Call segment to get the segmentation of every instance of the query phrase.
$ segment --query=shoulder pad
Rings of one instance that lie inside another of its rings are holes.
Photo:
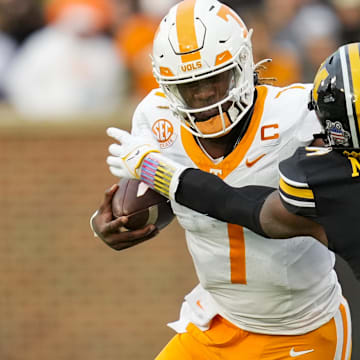
[[[279,167],[281,177],[288,183],[294,186],[299,187],[308,187],[306,176],[300,164],[300,162],[306,154],[306,150],[303,148],[298,148],[294,155],[287,159],[280,162]]]
[[[303,169],[301,162],[306,156],[306,148],[299,148],[293,156],[281,162],[279,166],[280,174],[279,193],[284,206],[292,213],[305,216],[315,216],[315,200],[313,192],[310,188],[307,181],[306,174]]]

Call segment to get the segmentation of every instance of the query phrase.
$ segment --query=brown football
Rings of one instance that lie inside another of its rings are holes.
[[[119,182],[119,187],[114,196],[112,202],[112,210],[115,217],[125,216],[129,217],[125,227],[130,230],[134,230],[142,228],[146,225],[153,224],[160,230],[170,223],[174,217],[169,200],[156,192],[143,183],[138,180],[132,179],[121,179]]]

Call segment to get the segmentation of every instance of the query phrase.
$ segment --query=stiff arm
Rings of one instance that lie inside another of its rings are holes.
[[[216,176],[196,169],[187,169],[180,175],[178,185],[175,194],[175,200],[179,203],[192,209],[199,212],[223,221],[244,226],[257,233],[263,236],[280,239],[298,236],[312,236],[327,245],[326,233],[321,225],[311,219],[301,216],[293,214],[284,207],[277,189],[264,186],[249,186],[238,188],[231,187],[222,180]]]
[[[162,155],[156,147],[146,143],[146,139],[135,138],[125,131],[111,127],[107,133],[122,144],[112,144],[109,148],[111,155],[107,159],[110,170],[115,176],[140,179],[151,188],[170,199],[175,200],[182,205],[225,222],[236,224],[246,227],[263,236],[274,238],[286,238],[304,235],[311,235],[327,245],[325,230],[318,223],[304,216],[295,215],[284,206],[277,190],[273,188],[262,186],[248,186],[240,188],[235,188],[228,185],[222,180],[216,176],[197,169],[188,168]]]

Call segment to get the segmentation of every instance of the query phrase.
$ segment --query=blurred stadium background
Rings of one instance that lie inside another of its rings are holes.
[[[134,359],[139,360],[152,359],[174,334],[165,324],[177,318],[183,297],[197,282],[182,230],[175,221],[155,239],[123,252],[115,252],[93,236],[89,228],[89,218],[101,201],[104,190],[116,181],[108,171],[105,161],[110,140],[104,132],[109,125],[129,129],[132,113],[137,102],[155,85],[151,75],[149,49],[159,17],[173,4],[174,0],[0,0],[0,156],[2,168],[0,179],[0,231],[1,235],[0,288],[0,358],[6,360]],[[360,41],[360,0],[262,0],[244,1],[225,1],[234,7],[254,31],[253,41],[255,58],[273,57],[273,64],[262,76],[276,76],[282,85],[297,81],[310,81],[321,61],[343,42]],[[360,360],[360,288],[344,261],[338,260],[338,273],[352,310],[354,337],[353,360]],[[81,13],[84,6],[95,11]]]

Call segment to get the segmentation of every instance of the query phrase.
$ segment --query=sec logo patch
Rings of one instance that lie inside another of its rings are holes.
[[[176,136],[174,133],[174,128],[170,121],[166,119],[159,119],[154,124],[153,123],[152,130],[156,137],[159,143],[161,149],[166,148],[170,146],[175,142]]]

